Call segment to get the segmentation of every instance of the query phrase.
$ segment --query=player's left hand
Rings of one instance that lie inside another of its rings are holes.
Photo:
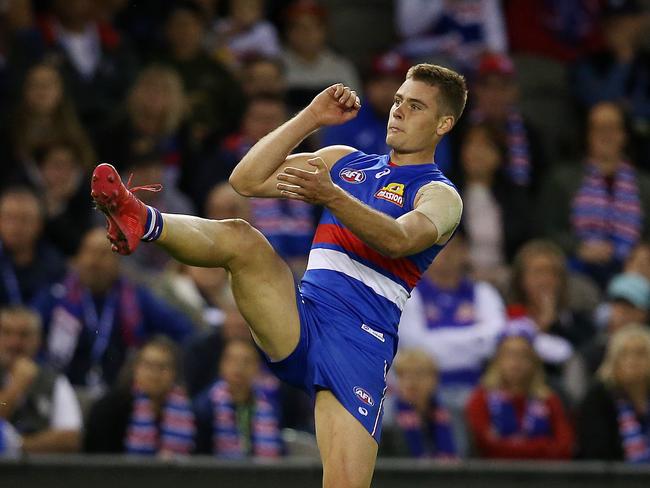
[[[322,158],[317,157],[308,160],[308,163],[314,167],[314,171],[308,171],[303,169],[291,167],[285,168],[283,172],[277,175],[278,182],[276,186],[281,193],[281,197],[304,201],[311,204],[327,206],[337,195],[340,188],[335,185],[332,180],[329,171]]]

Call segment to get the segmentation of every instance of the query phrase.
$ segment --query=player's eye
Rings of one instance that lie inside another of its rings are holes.
[[[421,107],[420,106],[415,104],[411,104],[411,109],[416,110],[421,110]]]

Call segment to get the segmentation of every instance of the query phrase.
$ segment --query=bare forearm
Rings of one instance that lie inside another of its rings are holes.
[[[254,196],[256,187],[262,184],[278,170],[294,148],[310,134],[319,128],[318,122],[309,109],[305,109],[290,120],[258,141],[248,152],[235,168],[230,177],[230,182],[234,189],[240,193],[249,196]]]
[[[399,257],[402,253],[400,243],[405,242],[408,237],[400,224],[393,218],[366,205],[335,185],[335,193],[326,207],[356,236],[369,246],[384,255],[390,257]]]
[[[67,452],[77,452],[80,447],[80,432],[72,430],[49,430],[23,437],[23,450],[27,453]]]

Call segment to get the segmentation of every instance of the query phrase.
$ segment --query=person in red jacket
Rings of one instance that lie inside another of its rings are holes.
[[[466,408],[467,420],[477,454],[484,458],[532,459],[569,459],[572,455],[574,433],[559,398],[546,384],[542,363],[534,348],[535,329],[526,321],[522,319],[510,323],[499,336],[496,353],[479,386],[472,394]]]

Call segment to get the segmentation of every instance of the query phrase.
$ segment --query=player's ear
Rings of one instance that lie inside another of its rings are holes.
[[[444,115],[439,117],[436,127],[436,133],[438,136],[442,136],[449,132],[453,128],[455,120],[454,116],[448,115]]]

